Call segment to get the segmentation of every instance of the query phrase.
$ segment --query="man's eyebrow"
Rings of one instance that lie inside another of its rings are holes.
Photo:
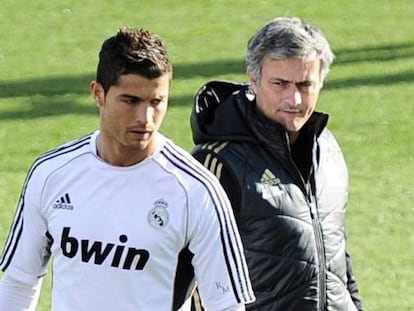
[[[119,96],[123,98],[128,99],[135,101],[139,101],[143,99],[142,98],[138,96],[129,94],[120,94]]]
[[[143,101],[143,98],[140,97],[135,95],[124,93],[126,94],[120,94],[119,97],[126,99],[128,99],[134,101]],[[169,97],[167,96],[169,95],[158,95],[160,96],[155,96],[154,99],[162,101],[163,100]]]
[[[278,77],[274,77],[269,80],[271,81],[286,82],[292,82],[288,80],[286,80]]]
[[[294,82],[290,80],[287,80],[282,78],[274,77],[275,78],[271,78],[270,81],[278,81],[284,83],[289,83],[300,84],[305,83],[314,82],[313,80],[309,79],[302,80],[300,81]]]

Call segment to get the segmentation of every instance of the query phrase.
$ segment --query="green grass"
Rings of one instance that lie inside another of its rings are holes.
[[[414,199],[414,133],[411,121],[414,111],[411,95],[414,84],[414,39],[412,28],[414,17],[414,2],[410,0],[381,1],[367,0],[339,1],[263,1],[233,0],[155,1],[53,1],[3,0],[0,12],[0,151],[0,246],[5,239],[26,172],[35,157],[46,150],[91,131],[98,126],[97,112],[88,92],[88,83],[94,76],[99,48],[102,41],[123,25],[151,28],[165,39],[175,68],[169,112],[162,131],[188,150],[193,147],[188,120],[194,93],[204,83],[211,79],[227,79],[244,80],[244,58],[246,41],[266,20],[279,15],[298,15],[320,26],[330,41],[337,57],[320,98],[319,109],[331,113],[330,127],[340,142],[349,165],[351,186],[347,220],[350,250],[361,293],[366,310],[412,310],[414,305],[414,240],[412,203]],[[38,310],[45,311],[50,309],[49,298],[50,277],[49,273]]]

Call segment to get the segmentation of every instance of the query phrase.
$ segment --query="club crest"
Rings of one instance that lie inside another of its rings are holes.
[[[148,221],[150,225],[156,229],[161,229],[167,226],[169,222],[169,214],[167,210],[168,206],[168,204],[164,199],[159,199],[154,202],[154,206],[149,212],[148,217]]]

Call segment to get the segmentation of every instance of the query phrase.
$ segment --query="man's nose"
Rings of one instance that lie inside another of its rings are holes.
[[[294,102],[296,106],[302,104],[302,96],[300,92],[298,91],[296,87],[295,86],[294,97]]]
[[[295,84],[291,84],[287,91],[288,92],[287,97],[288,95],[289,102],[296,106],[302,104],[302,95]]]
[[[136,118],[138,122],[145,123],[149,123],[153,122],[154,109],[151,106],[151,105],[144,103],[140,104],[142,105],[138,105],[136,113]]]

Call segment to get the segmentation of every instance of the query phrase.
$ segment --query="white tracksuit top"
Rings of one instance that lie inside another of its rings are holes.
[[[192,262],[202,301],[207,309],[218,310],[239,303],[251,302],[254,298],[249,279],[241,242],[227,197],[216,178],[189,154],[161,134],[156,137],[160,145],[154,154],[137,164],[129,167],[117,167],[109,165],[96,155],[96,142],[98,131],[81,139],[66,144],[38,158],[28,173],[11,230],[0,261],[0,268],[16,280],[33,285],[45,274],[48,259],[53,257],[52,311],[93,310],[107,311],[120,310],[171,310],[178,257],[178,253],[187,246],[194,255]]]

